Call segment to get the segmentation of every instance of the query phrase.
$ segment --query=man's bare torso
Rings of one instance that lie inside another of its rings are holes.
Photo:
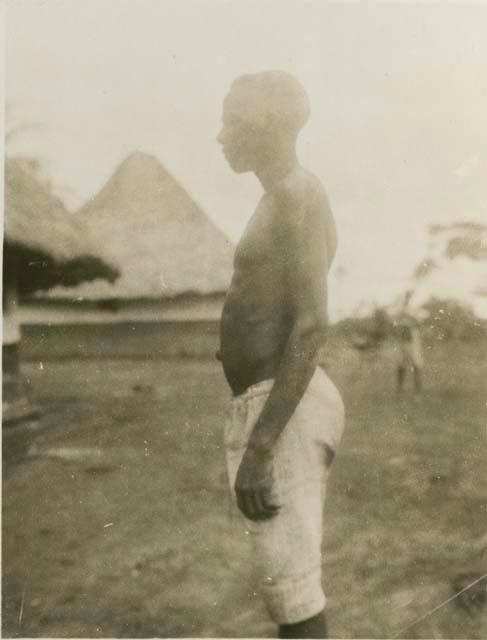
[[[304,224],[311,225],[312,232],[318,234],[326,246],[323,254],[327,256],[328,264],[324,262],[322,268],[327,272],[336,251],[336,230],[323,188],[317,179],[301,168],[294,171],[275,189],[263,196],[243,235],[235,253],[233,278],[222,312],[220,354],[226,378],[234,394],[238,395],[251,385],[262,380],[274,377],[294,322],[292,307],[288,303],[288,274],[292,255],[293,260],[300,257],[295,253],[304,249],[293,245],[292,238],[280,234],[280,199],[283,194],[312,203],[306,213]]]

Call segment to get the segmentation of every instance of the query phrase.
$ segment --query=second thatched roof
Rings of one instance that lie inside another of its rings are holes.
[[[38,179],[22,158],[6,158],[5,165],[4,249],[4,269],[8,278],[10,270],[15,269],[18,284],[21,294],[27,294],[40,290],[47,290],[56,285],[75,286],[83,282],[99,279],[114,282],[119,274],[115,261],[101,257],[101,251],[91,237],[85,225],[68,213],[61,201]]]
[[[186,191],[155,157],[138,152],[125,159],[99,193],[76,214],[103,245],[108,255],[120,265],[121,277],[113,288],[102,282],[87,284],[69,291],[58,288],[50,293],[50,297],[75,298],[89,300],[112,299],[165,299],[192,294],[203,295],[225,292],[231,280],[234,247],[227,237],[205,214]]]

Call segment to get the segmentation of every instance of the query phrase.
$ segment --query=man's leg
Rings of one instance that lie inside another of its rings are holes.
[[[279,628],[279,638],[317,638],[319,639],[328,637],[325,610],[313,617],[298,623],[286,625],[281,625]]]
[[[279,638],[328,638],[325,613],[326,599],[323,589],[321,572],[322,560],[322,535],[323,513],[327,481],[336,446],[343,430],[343,405],[336,389],[330,382],[323,379],[323,394],[307,394],[301,402],[281,438],[273,460],[273,471],[275,475],[274,493],[276,501],[282,508],[275,517],[267,521],[249,524],[258,574],[261,581],[261,590],[271,618],[279,625]],[[260,402],[254,402],[251,406],[256,416],[260,415],[266,398],[262,397]],[[333,450],[329,442],[335,443]],[[330,433],[326,432],[330,424]]]
[[[400,393],[402,392],[404,385],[404,381],[405,377],[406,369],[403,365],[399,365],[397,369],[397,392]]]
[[[414,375],[415,387],[416,393],[420,393],[422,390],[422,372],[420,367],[416,366],[414,368]]]

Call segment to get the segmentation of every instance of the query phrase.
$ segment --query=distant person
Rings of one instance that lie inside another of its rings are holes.
[[[388,314],[386,310],[380,307],[376,307],[373,317],[373,328],[371,334],[371,338],[374,343],[378,346],[382,345],[386,339],[388,335],[390,326],[390,320]]]
[[[222,311],[220,358],[233,396],[232,417],[225,429],[225,444],[229,476],[245,526],[250,533],[263,597],[281,638],[326,638],[327,632],[321,570],[322,523],[326,481],[344,426],[344,408],[338,391],[323,370],[317,367],[318,355],[327,335],[327,275],[337,247],[336,229],[325,191],[319,180],[299,164],[296,154],[297,135],[310,116],[308,98],[301,84],[287,72],[272,71],[240,76],[233,84],[223,104],[223,126],[218,138],[229,165],[237,173],[254,172],[265,191],[236,249],[233,279]],[[239,631],[245,637],[247,628]]]
[[[399,342],[397,373],[397,389],[398,393],[402,393],[404,389],[405,377],[408,370],[412,370],[414,379],[414,386],[416,393],[420,393],[422,390],[423,353],[419,328],[417,320],[405,311],[403,311],[396,323],[396,330]]]

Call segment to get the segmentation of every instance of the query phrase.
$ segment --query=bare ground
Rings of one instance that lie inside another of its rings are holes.
[[[30,362],[23,365],[33,399],[44,409],[41,421],[3,429],[3,637],[272,637],[275,633],[253,584],[248,538],[230,509],[222,445],[222,426],[230,398],[217,362],[182,360],[100,360]],[[428,350],[425,394],[419,399],[395,396],[391,351],[367,355],[334,345],[327,354],[327,369],[343,393],[347,410],[347,428],[331,479],[325,513],[324,578],[332,637],[486,638],[485,581],[428,615],[434,609],[487,570],[486,533],[487,529],[486,416],[487,345],[453,343]]]

